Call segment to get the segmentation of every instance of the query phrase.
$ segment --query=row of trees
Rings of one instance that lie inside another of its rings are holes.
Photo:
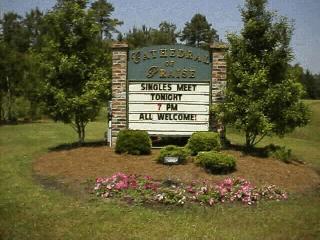
[[[303,97],[307,99],[320,99],[320,74],[313,74],[308,70],[305,71],[299,64],[295,64],[295,65],[290,67],[291,69],[296,75],[303,86],[305,91]]]
[[[11,12],[5,13],[1,21],[0,44],[0,93],[1,121],[15,121],[17,117],[26,116],[35,119],[43,111],[54,119],[72,124],[79,136],[79,141],[83,143],[85,136],[85,125],[96,117],[101,107],[110,98],[111,68],[111,53],[110,48],[114,34],[118,34],[118,40],[128,42],[130,47],[133,48],[156,44],[174,44],[179,40],[189,45],[206,48],[210,44],[219,39],[216,31],[203,15],[195,14],[191,20],[185,24],[183,30],[179,32],[174,24],[165,21],[160,23],[159,28],[135,27],[123,36],[116,28],[123,23],[119,20],[111,17],[114,7],[105,0],[98,0],[90,3],[86,0],[57,0],[56,6],[45,14],[36,9],[29,12],[23,17]],[[225,102],[220,108],[218,114],[223,122],[232,124],[245,132],[247,146],[252,146],[265,136],[272,134],[282,135],[293,130],[296,126],[304,126],[307,122],[307,109],[300,100],[303,90],[299,81],[306,85],[308,96],[314,98],[320,95],[310,93],[318,88],[310,85],[313,81],[316,85],[317,81],[309,78],[318,79],[308,72],[304,73],[302,68],[298,66],[290,67],[289,63],[293,55],[289,45],[293,29],[285,18],[276,17],[275,13],[266,9],[267,0],[247,0],[241,12],[244,25],[240,35],[234,34],[228,35],[229,49],[228,56],[228,83]]]
[[[57,120],[72,124],[78,135],[81,143],[85,137],[85,125],[96,117],[102,105],[105,105],[110,96],[111,70],[111,45],[113,36],[118,33],[118,39],[127,41],[132,48],[155,44],[175,44],[178,38],[190,45],[204,47],[218,39],[216,32],[207,21],[205,16],[197,14],[186,25],[182,32],[177,32],[176,26],[165,21],[159,24],[159,29],[154,29],[143,26],[139,28],[135,27],[123,36],[116,28],[123,22],[111,17],[114,7],[105,0],[98,0],[91,3],[87,0],[58,0],[52,9],[45,13],[35,9],[22,16],[12,12],[5,13],[0,21],[1,28],[0,35],[0,122],[16,122],[18,118],[34,120],[45,114]]]
[[[12,12],[5,13],[1,20],[0,59],[0,81],[1,89],[0,93],[1,121],[12,122],[16,121],[18,117],[28,117],[35,120],[42,111],[56,120],[60,120],[66,123],[71,123],[79,135],[79,141],[83,143],[85,136],[85,127],[88,122],[96,117],[101,107],[110,97],[111,62],[110,39],[112,34],[121,23],[118,19],[111,18],[111,14],[114,9],[111,4],[103,0],[96,1],[89,6],[86,0],[71,1],[67,0],[58,0],[53,9],[44,14],[37,9],[30,11],[24,18]]]
[[[135,27],[123,36],[122,34],[118,34],[118,40],[120,41],[124,40],[128,43],[130,48],[135,48],[150,45],[171,44],[175,44],[178,40],[181,42],[191,46],[206,48],[215,41],[219,41],[219,37],[217,34],[217,32],[207,20],[205,16],[200,14],[195,14],[192,18],[190,22],[186,22],[184,27],[182,31],[178,31],[176,25],[168,22],[164,21],[160,23],[158,29],[148,27],[144,25],[140,28]]]

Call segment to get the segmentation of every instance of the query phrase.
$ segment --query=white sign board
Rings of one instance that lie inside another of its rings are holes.
[[[129,82],[128,107],[128,125],[129,129],[145,130],[151,135],[189,136],[196,131],[208,131],[209,127],[209,104],[210,88],[209,81],[200,83],[180,82],[172,82],[140,81],[138,82]]]
[[[179,157],[164,157],[164,163],[167,164],[177,164],[179,160]]]

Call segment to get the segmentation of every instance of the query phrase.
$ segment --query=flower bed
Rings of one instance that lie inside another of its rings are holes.
[[[175,205],[183,205],[187,203],[195,203],[212,206],[219,203],[230,202],[240,202],[248,205],[252,205],[258,201],[265,199],[268,200],[276,200],[278,201],[287,199],[287,193],[281,190],[274,185],[265,186],[260,188],[257,188],[243,178],[227,178],[218,183],[214,184],[207,181],[199,182],[195,181],[190,184],[186,185],[182,183],[174,182],[168,180],[163,182],[152,179],[152,177],[148,176],[127,175],[123,173],[117,173],[112,176],[107,178],[97,178],[94,189],[95,195],[105,198],[114,198],[123,200],[132,203],[157,203]]]

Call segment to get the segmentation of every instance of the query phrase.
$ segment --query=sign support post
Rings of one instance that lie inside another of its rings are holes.
[[[227,82],[227,66],[225,56],[226,52],[228,48],[226,44],[222,43],[215,43],[210,46],[213,61],[212,62],[211,94],[212,98],[211,100],[211,104],[217,104],[222,103],[224,99],[226,86]],[[215,116],[211,116],[210,123],[210,128],[211,130],[219,132],[221,139],[225,139],[225,129],[223,124],[215,119]]]

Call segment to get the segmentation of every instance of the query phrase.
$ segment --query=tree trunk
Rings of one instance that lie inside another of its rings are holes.
[[[84,143],[85,139],[85,125],[81,120],[81,139],[80,140],[82,145]]]
[[[256,141],[256,139],[257,135],[252,133],[250,134],[249,130],[247,133],[246,131],[246,149],[249,151],[253,149],[254,147],[259,141]],[[262,138],[264,137],[263,135]]]
[[[4,122],[5,119],[3,118],[5,117],[4,114],[4,110],[2,104],[2,97],[3,97],[1,92],[0,97],[0,125],[3,121]]]
[[[246,137],[245,135],[246,141],[246,149],[248,150],[252,148],[252,146],[251,137],[249,132],[246,132]]]
[[[11,122],[13,121],[12,112],[12,99],[11,88],[9,78],[7,75],[7,84],[8,88],[7,92],[8,104],[7,108],[8,114],[8,121]]]
[[[75,122],[76,128],[78,135],[78,141],[79,145],[82,145],[84,143],[85,137],[85,128],[86,124],[82,121],[78,119],[77,118],[76,116],[76,120]]]
[[[36,120],[38,116],[37,115],[38,103],[36,101],[32,100],[30,102],[30,117],[32,121],[35,121]]]

